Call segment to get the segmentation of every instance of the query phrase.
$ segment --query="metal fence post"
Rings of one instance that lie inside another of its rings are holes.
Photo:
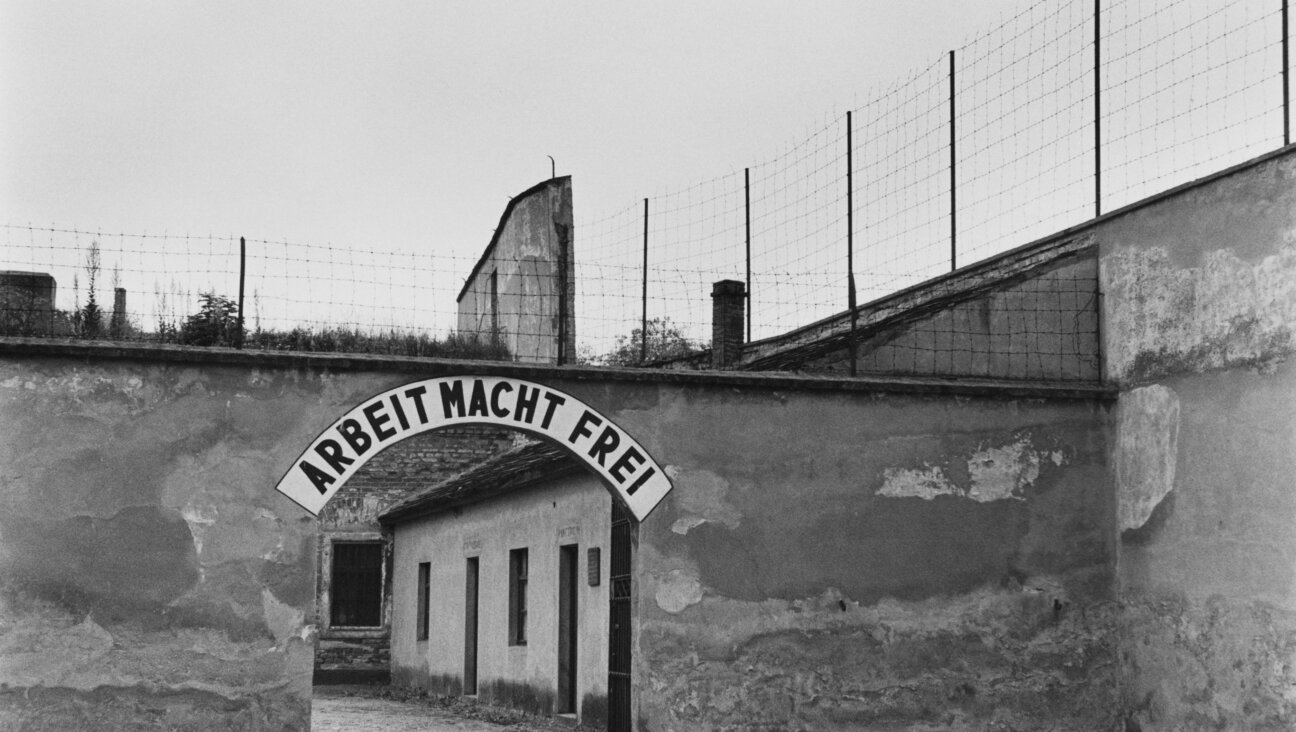
[[[235,349],[242,349],[244,341],[244,299],[246,264],[246,242],[244,237],[240,237],[240,258],[238,304],[238,328],[234,345]]]
[[[647,312],[648,262],[648,223],[649,203],[648,198],[644,198],[643,247],[642,296],[641,341],[640,356],[640,364],[646,363],[647,358],[648,323]]]
[[[1101,216],[1101,126],[1100,41],[1100,0],[1094,0],[1094,139],[1095,161],[1095,216]]]
[[[750,168],[745,168],[744,174],[745,192],[745,247],[746,269],[746,291],[745,296],[747,300],[746,315],[746,342],[751,342],[752,338],[751,328],[752,318],[752,309],[751,256],[751,239]]]
[[[955,50],[950,50],[948,55],[949,63],[949,136],[950,160],[949,166],[950,174],[950,249],[951,272],[957,268],[956,223],[956,144],[955,121],[956,117],[955,98]]]
[[[1283,85],[1284,138],[1284,145],[1289,145],[1291,141],[1290,136],[1290,102],[1289,79],[1289,42],[1288,19],[1288,0],[1282,0],[1281,13],[1282,37],[1282,72],[1281,76]]]
[[[857,375],[857,347],[856,338],[857,320],[856,301],[857,297],[854,270],[853,245],[853,153],[852,130],[852,111],[846,111],[846,139],[847,153],[846,157],[847,229],[848,308],[850,313],[849,355],[850,361],[849,374],[853,377]]]

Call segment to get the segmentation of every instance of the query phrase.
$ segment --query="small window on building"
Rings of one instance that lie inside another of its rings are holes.
[[[527,606],[528,550],[524,548],[510,550],[509,591],[509,645],[525,645],[527,641],[526,628]]]
[[[382,579],[383,550],[381,542],[333,543],[330,622],[332,626],[371,627],[381,627]]]
[[[430,562],[418,563],[417,604],[417,640],[424,641],[428,639],[429,631],[429,603],[430,581]]]

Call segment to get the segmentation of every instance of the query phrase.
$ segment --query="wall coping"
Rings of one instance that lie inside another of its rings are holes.
[[[40,338],[0,337],[0,356],[19,358],[56,358],[90,360],[132,360],[153,363],[173,363],[253,367],[266,369],[415,374],[425,378],[466,374],[509,376],[535,381],[600,382],[630,382],[745,389],[951,395],[1098,400],[1113,400],[1119,392],[1114,386],[1080,382],[878,375],[852,378],[771,372],[700,371],[523,364],[511,362],[384,355],[242,350],[224,347],[202,347],[165,344]]]

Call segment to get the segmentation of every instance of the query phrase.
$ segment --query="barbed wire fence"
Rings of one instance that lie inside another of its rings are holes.
[[[762,163],[624,204],[607,213],[575,208],[575,315],[579,352],[589,358],[639,344],[641,358],[652,356],[634,331],[668,333],[702,347],[711,339],[711,284],[726,278],[746,283],[749,341],[768,338],[844,312],[852,297],[864,304],[1288,143],[1287,0],[1237,0],[1208,3],[1184,0],[1062,0],[1033,4],[896,82],[873,91],[846,114],[835,114]],[[160,340],[212,306],[228,307],[243,280],[244,331],[245,347],[376,348],[364,340],[376,334],[404,342],[414,354],[457,328],[456,295],[478,257],[275,241],[232,235],[131,234],[8,223],[4,229],[4,269],[53,274],[47,335],[85,334],[74,316],[88,304],[90,244],[100,252],[99,306],[110,313],[117,286],[125,290],[127,327],[113,336]]]

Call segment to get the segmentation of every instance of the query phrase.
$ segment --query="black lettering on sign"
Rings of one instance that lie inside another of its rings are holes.
[[[414,400],[417,413],[421,424],[428,424],[428,418],[423,400],[423,396],[427,390],[423,385],[409,389],[404,394]]]
[[[384,425],[391,420],[390,415],[385,413],[379,413],[384,406],[383,400],[378,400],[362,409],[370,427],[380,442],[389,439],[397,434],[396,430],[389,428],[384,428]]]
[[[488,415],[487,398],[482,380],[474,378],[467,413],[469,417],[478,416],[484,417]]]
[[[463,417],[465,409],[463,390],[463,386],[461,381],[456,380],[452,382],[444,382],[440,384],[440,394],[445,418],[448,419],[452,418],[451,410],[453,406],[457,411],[456,417]]]
[[[512,392],[513,388],[512,384],[506,381],[501,381],[494,386],[491,393],[491,410],[495,417],[500,418],[504,418],[509,416],[510,410],[504,407],[500,403],[500,397],[502,392]]]
[[[656,472],[655,468],[650,468],[642,474],[626,491],[627,495],[632,495]]]
[[[589,451],[589,456],[596,459],[601,467],[605,466],[604,457],[610,453],[616,450],[620,442],[620,438],[615,428],[609,425],[604,430]]]
[[[371,438],[356,420],[347,418],[338,426],[337,430],[351,447],[357,456],[365,454],[372,444]]]
[[[315,450],[336,473],[340,474],[345,471],[345,466],[354,463],[353,459],[345,456],[341,447],[336,441],[329,439],[323,439],[316,445]]]
[[[336,482],[334,478],[307,461],[302,460],[299,465],[300,468],[319,492],[321,494],[326,494],[329,485]]]
[[[535,411],[540,394],[540,389],[530,389],[525,385],[520,385],[519,388],[517,402],[515,408],[515,420],[530,424],[534,418]]]
[[[548,403],[547,409],[541,425],[541,429],[548,429],[556,408],[566,402],[565,398],[546,391],[544,397]]]
[[[390,402],[400,424],[401,430],[408,430],[410,425],[399,399],[399,395],[391,394]]]
[[[579,418],[572,432],[568,438],[568,442],[574,445],[580,436],[592,436],[592,432],[585,425],[591,424],[596,427],[602,424],[603,420],[586,409]]]
[[[610,475],[619,483],[624,483],[627,477],[622,471],[628,469],[632,474],[639,464],[643,464],[645,460],[644,456],[633,446],[629,446],[617,459],[612,465],[609,470]]]

